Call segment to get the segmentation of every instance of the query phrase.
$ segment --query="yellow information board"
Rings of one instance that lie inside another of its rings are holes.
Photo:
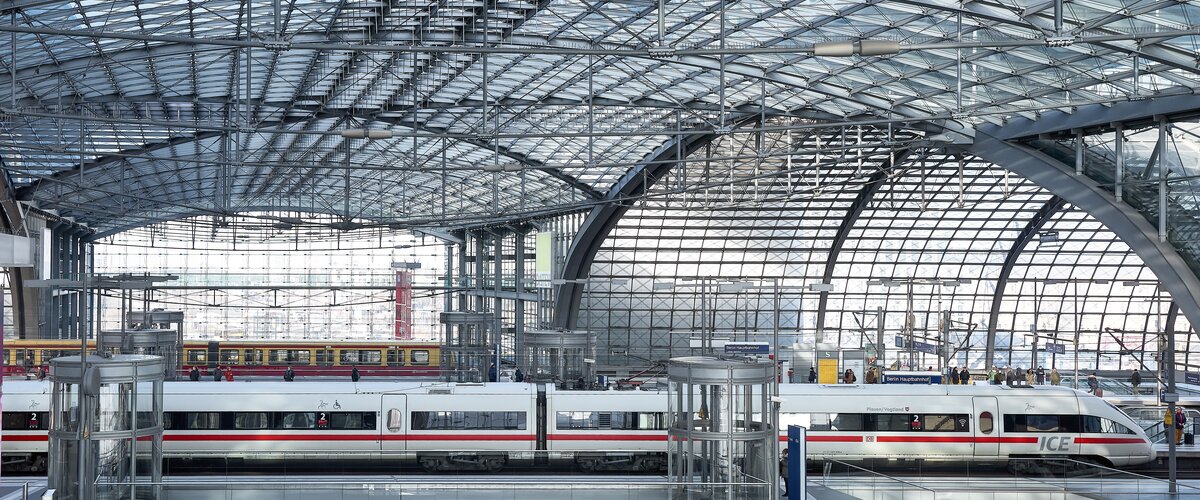
[[[818,359],[818,383],[823,384],[837,384],[839,379],[838,366],[838,359]]]

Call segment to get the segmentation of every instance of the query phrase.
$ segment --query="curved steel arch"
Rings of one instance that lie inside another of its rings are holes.
[[[1034,149],[1008,142],[986,132],[977,130],[974,144],[967,148],[968,151],[1000,167],[1022,176],[1088,213],[1103,224],[1133,250],[1154,273],[1192,325],[1200,324],[1200,279],[1188,266],[1177,250],[1168,243],[1159,243],[1157,230],[1134,208],[1118,202],[1092,179],[1074,175],[1073,169]]]
[[[871,175],[847,211],[830,247],[821,283],[829,284],[833,278],[834,268],[838,261],[840,253],[851,230],[863,211],[883,185],[888,173],[896,163],[902,162],[911,153],[912,149],[904,149],[897,152],[893,158],[887,161]],[[820,292],[817,313],[816,326],[817,336],[823,335],[829,292]]]
[[[1027,244],[1037,235],[1039,230],[1057,214],[1065,204],[1064,198],[1056,195],[1050,198],[1033,216],[1019,234],[1007,254],[1002,266],[993,295],[987,328],[984,369],[993,366],[995,346],[995,338],[997,330],[997,319],[999,315],[1007,283],[1018,258]]]
[[[564,281],[556,295],[554,322],[555,327],[565,329],[573,328],[578,318],[578,307],[582,294],[582,287],[576,281],[586,276],[601,245],[618,221],[631,206],[621,200],[643,194],[677,164],[677,160],[684,158],[723,135],[715,132],[708,134],[687,135],[669,140],[649,155],[638,165],[630,169],[606,194],[604,200],[588,213],[576,234],[568,251],[561,276]],[[759,119],[758,113],[735,119],[732,130]]]

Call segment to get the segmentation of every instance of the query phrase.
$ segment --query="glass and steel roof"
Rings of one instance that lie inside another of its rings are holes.
[[[1056,21],[1056,2],[651,1],[647,0],[499,2],[325,1],[258,2],[76,1],[16,0],[0,3],[8,14],[0,41],[0,106],[4,111],[0,157],[18,196],[109,233],[154,222],[191,216],[284,210],[340,216],[343,229],[375,224],[402,227],[479,225],[568,213],[597,200],[652,151],[680,135],[725,133],[734,123],[757,115],[839,125],[872,121],[937,133],[943,126],[955,131],[1085,105],[1190,93],[1196,86],[1200,11],[1194,2],[1076,1],[1060,4],[1062,21]],[[851,39],[896,42],[894,54],[829,57],[813,53]]]

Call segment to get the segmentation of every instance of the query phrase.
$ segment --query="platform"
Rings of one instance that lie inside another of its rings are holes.
[[[1200,459],[1200,445],[1177,445],[1176,450],[1176,458]],[[1168,443],[1157,443],[1152,445],[1157,457],[1161,459],[1166,459],[1168,455]]]

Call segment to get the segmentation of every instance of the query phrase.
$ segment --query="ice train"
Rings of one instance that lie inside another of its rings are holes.
[[[571,460],[584,470],[661,470],[667,462],[667,391],[563,391],[547,385],[523,383],[439,384],[392,381],[368,382],[167,382],[165,383],[163,452],[167,458],[320,459],[397,459],[414,461],[428,470],[498,470],[510,464],[539,460]],[[1154,459],[1150,440],[1133,420],[1101,399],[1064,387],[833,385],[784,384],[780,389],[781,440],[788,424],[807,426],[810,457],[817,459],[861,460],[894,459],[1000,462],[1029,457],[1071,457],[1116,467],[1146,463]],[[2,449],[5,464],[34,470],[45,469],[50,406],[48,382],[12,381],[4,383]]]

